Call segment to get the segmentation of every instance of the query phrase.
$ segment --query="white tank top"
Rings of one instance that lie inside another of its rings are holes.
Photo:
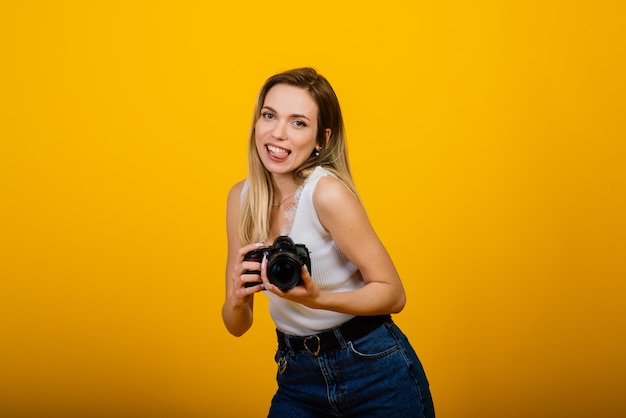
[[[311,266],[311,275],[316,285],[320,291],[329,292],[344,292],[357,289],[365,285],[356,267],[337,247],[329,233],[321,224],[313,204],[313,192],[319,180],[325,175],[334,175],[319,165],[299,189],[295,196],[295,203],[288,211],[288,224],[282,233],[289,236],[296,244],[304,244],[310,252]],[[286,334],[297,335],[308,335],[320,332],[340,325],[355,316],[327,310],[309,308],[301,304],[283,299],[269,292],[262,292],[268,295],[270,312],[272,318],[277,328]]]

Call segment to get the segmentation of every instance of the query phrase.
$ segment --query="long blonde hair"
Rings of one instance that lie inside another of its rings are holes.
[[[317,134],[316,143],[322,148],[318,155],[312,155],[294,172],[294,180],[300,185],[317,166],[322,166],[337,176],[354,194],[358,196],[352,177],[348,159],[343,118],[337,97],[329,82],[312,68],[299,68],[277,74],[266,80],[259,93],[253,115],[249,139],[248,162],[249,162],[248,187],[242,198],[239,225],[239,235],[243,245],[268,239],[270,227],[270,215],[274,192],[270,175],[260,159],[255,142],[255,127],[258,120],[267,94],[272,87],[279,84],[284,84],[301,88],[309,93],[318,106]],[[326,141],[326,128],[331,128],[331,137]]]

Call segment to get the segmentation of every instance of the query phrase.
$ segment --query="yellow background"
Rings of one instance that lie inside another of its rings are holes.
[[[302,3],[281,0],[272,2],[100,1],[3,1],[0,12],[0,417],[262,417],[274,392],[274,333],[264,297],[258,298],[255,327],[240,339],[228,335],[220,321],[225,253],[225,198],[230,185],[246,176],[246,140],[257,90],[268,75],[293,67],[312,65],[331,80],[343,106],[355,179],[376,228],[394,258],[406,286],[409,305],[396,319],[413,343],[428,372],[439,418],[620,417],[626,415],[626,349],[625,300],[626,256],[625,2],[619,1],[427,1],[345,2],[330,0]]]

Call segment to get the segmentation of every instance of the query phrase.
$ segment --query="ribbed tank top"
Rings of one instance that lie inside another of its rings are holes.
[[[320,222],[313,204],[313,193],[320,179],[325,176],[334,175],[319,165],[309,176],[296,194],[297,199],[290,211],[290,231],[289,226],[282,232],[287,235],[296,243],[304,244],[310,252],[311,266],[311,275],[319,290],[325,292],[344,292],[353,290],[363,287],[364,283],[356,267],[338,248],[329,233]],[[269,292],[263,292],[269,296],[270,314],[277,328],[286,334],[297,335],[308,335],[332,328],[345,322],[355,316],[327,310],[309,308],[301,304],[283,299]]]

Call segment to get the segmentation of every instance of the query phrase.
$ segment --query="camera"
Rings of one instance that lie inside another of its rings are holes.
[[[309,251],[304,244],[295,244],[291,238],[285,235],[276,238],[272,246],[251,251],[244,256],[244,261],[254,261],[261,262],[265,255],[267,258],[267,267],[266,269],[268,280],[283,292],[303,283],[301,276],[301,269],[304,264],[311,273],[311,264]],[[248,270],[243,274],[260,274],[259,270]],[[245,287],[251,287],[260,283],[258,282],[246,283]]]

